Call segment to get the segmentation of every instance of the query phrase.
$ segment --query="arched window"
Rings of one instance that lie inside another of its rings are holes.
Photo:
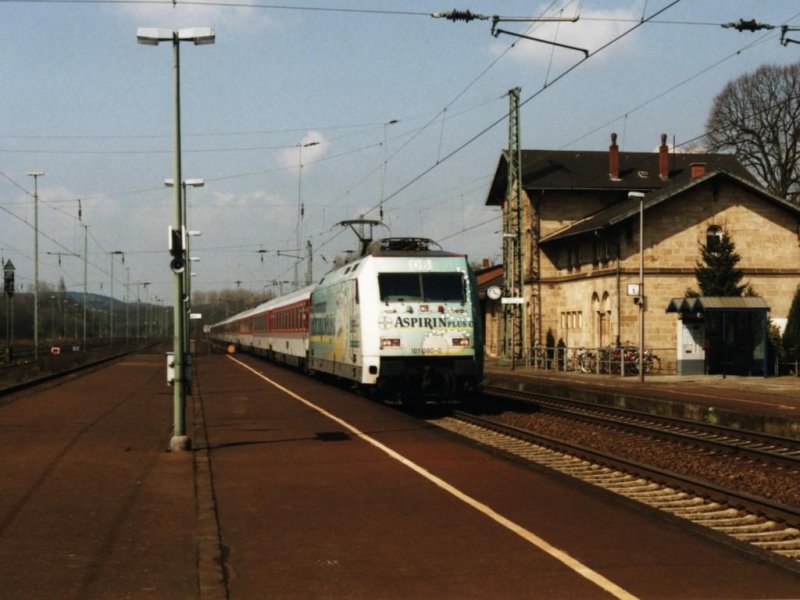
[[[723,236],[723,232],[722,228],[716,225],[712,225],[708,227],[706,235],[706,246],[708,250],[712,250],[716,249],[722,240]]]
[[[611,314],[611,299],[610,295],[607,291],[603,293],[602,300],[601,311],[607,314]]]

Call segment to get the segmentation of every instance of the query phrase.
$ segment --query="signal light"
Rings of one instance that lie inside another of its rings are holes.
[[[381,338],[381,348],[398,348],[402,345],[400,339],[396,338]]]
[[[185,264],[182,258],[178,257],[174,257],[170,262],[170,267],[173,272],[177,274],[182,273],[185,269]]]
[[[185,246],[185,230],[183,227],[177,228],[170,227],[169,228],[169,244],[168,246],[170,254],[174,256],[179,256],[183,254]]]
[[[452,345],[458,347],[469,347],[470,345],[470,339],[468,338],[453,338],[452,341]]]
[[[170,268],[174,273],[179,274],[185,270],[185,265],[184,250],[186,246],[185,239],[185,229],[182,227],[178,229],[169,226],[169,251],[172,257],[170,264]]]

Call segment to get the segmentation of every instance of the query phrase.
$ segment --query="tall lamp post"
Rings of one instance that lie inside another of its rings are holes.
[[[39,282],[39,256],[38,239],[39,235],[38,224],[38,177],[43,176],[45,172],[39,171],[31,171],[26,174],[34,178],[34,359],[38,362],[38,312],[39,304],[38,300]]]
[[[644,383],[644,332],[645,328],[644,323],[645,296],[644,289],[644,268],[643,251],[644,247],[643,240],[643,207],[644,193],[640,192],[628,192],[628,199],[638,199],[639,203],[639,274],[638,303],[639,325],[639,342],[638,363],[639,381]]]
[[[174,282],[173,315],[173,434],[169,444],[172,451],[189,450],[192,444],[186,432],[185,405],[186,349],[184,343],[184,280],[181,269],[185,267],[185,255],[182,247],[174,250],[177,260],[173,260]],[[157,45],[161,42],[171,42],[173,47],[174,94],[174,131],[173,182],[182,182],[181,167],[180,100],[180,69],[179,50],[180,42],[190,42],[196,45],[214,44],[215,36],[213,29],[205,27],[173,30],[157,28],[138,28],[137,33],[137,42],[146,45]],[[172,232],[179,232],[179,239],[183,237],[183,219],[181,185],[174,185]]]

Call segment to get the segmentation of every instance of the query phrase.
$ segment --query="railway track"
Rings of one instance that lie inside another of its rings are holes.
[[[795,572],[800,572],[800,508],[781,504],[736,490],[671,471],[629,460],[593,449],[559,440],[483,417],[455,410],[452,415],[430,420],[432,424],[472,440],[492,450],[602,490],[635,505],[648,507],[664,517],[690,526],[700,533],[762,559],[779,564]],[[739,446],[729,433],[718,442],[725,453]],[[783,450],[777,450],[778,461],[792,461],[795,469],[800,468],[800,458],[785,455]],[[707,448],[716,441],[712,437],[702,439],[702,447]],[[680,439],[685,440],[691,433],[680,431]],[[613,418],[613,427],[619,427],[619,419]],[[592,419],[596,422],[601,418],[593,414]],[[757,450],[749,446],[747,453]]]
[[[529,408],[533,403],[539,411],[589,423],[615,427],[624,430],[684,443],[715,452],[722,452],[787,468],[800,469],[800,440],[760,433],[728,428],[700,422],[647,414],[629,410],[543,395],[537,395],[494,387],[483,387],[485,394],[521,403]]]
[[[135,353],[145,351],[151,351],[159,345],[158,343],[151,343],[140,347],[130,348],[117,352],[87,357],[84,362],[65,368],[56,369],[50,372],[42,372],[37,369],[29,376],[10,382],[3,380],[6,378],[0,378],[0,406],[8,402],[8,398],[14,394],[34,387],[59,380],[94,368]],[[8,365],[4,371],[8,371],[30,365]]]

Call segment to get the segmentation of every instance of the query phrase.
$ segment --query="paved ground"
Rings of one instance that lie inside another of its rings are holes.
[[[513,368],[496,360],[490,360],[485,364],[487,377],[533,381],[568,387],[624,394],[633,397],[637,396],[734,409],[744,414],[771,415],[800,419],[800,378],[793,376],[771,377],[752,377],[712,375],[708,376],[646,375],[644,382],[640,382],[637,376],[602,375],[535,369],[531,367],[517,366]]]
[[[288,393],[223,355],[200,357],[196,362],[198,378],[188,412],[195,451],[167,454],[171,422],[171,393],[164,383],[163,356],[137,356],[50,390],[31,392],[0,409],[0,598],[603,598],[630,595],[647,598],[788,598],[798,595],[800,577],[768,565],[760,564],[617,503],[465,445],[427,423],[248,357],[243,362],[297,393]]]
[[[165,386],[162,356],[137,356],[59,387],[30,393],[0,409],[0,577],[2,598],[195,598],[197,583],[194,531],[195,519],[192,454],[166,454],[171,427],[169,390]]]

